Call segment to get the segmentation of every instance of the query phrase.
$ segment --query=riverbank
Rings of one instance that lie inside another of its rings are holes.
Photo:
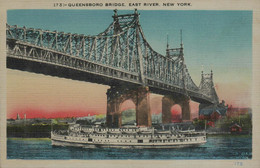
[[[232,132],[207,132],[205,133],[209,136],[220,135],[251,135],[253,134],[247,131],[243,131],[245,132],[234,132],[236,133]]]
[[[66,130],[68,129],[68,125],[58,125],[56,124],[52,125],[48,124],[42,125],[38,124],[40,125],[8,125],[7,128],[7,137],[10,138],[50,138],[51,136],[51,130],[53,129],[62,130]]]
[[[252,138],[252,134],[207,134],[207,138],[211,138],[226,137],[232,137],[237,138],[235,137],[240,138]]]

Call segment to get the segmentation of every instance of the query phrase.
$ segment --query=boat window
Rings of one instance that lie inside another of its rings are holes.
[[[143,140],[138,140],[138,143],[143,143]]]
[[[92,142],[92,138],[89,138],[88,141]]]

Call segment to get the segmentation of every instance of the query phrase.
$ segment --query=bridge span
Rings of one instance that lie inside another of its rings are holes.
[[[190,99],[203,104],[215,104],[219,102],[218,97],[214,88],[213,77],[213,73],[207,74],[202,73],[200,86],[198,86],[194,83],[189,73],[184,61],[184,50],[182,42],[179,48],[170,49],[167,47],[165,56],[154,51],[145,38],[144,34],[139,21],[139,14],[136,10],[133,14],[118,15],[116,9],[113,16],[113,21],[105,31],[97,35],[90,36],[53,31],[7,25],[6,30],[7,40],[7,67],[9,68],[78,80],[107,85],[111,86],[107,93],[107,126],[121,126],[121,117],[120,106],[126,99],[132,99],[136,106],[136,119],[138,125],[151,126],[151,118],[149,100],[149,92],[164,95],[162,102],[163,123],[167,123],[171,122],[171,107],[175,104],[179,104],[182,109],[182,116],[183,120],[190,120],[190,112],[189,103]]]

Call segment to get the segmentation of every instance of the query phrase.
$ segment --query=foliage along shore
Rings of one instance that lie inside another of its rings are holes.
[[[51,131],[52,129],[63,130],[67,130],[68,128],[68,124],[61,124],[63,125],[53,124],[55,125],[48,124],[40,125],[42,124],[39,124],[35,125],[8,125],[7,128],[7,136],[8,138],[12,137],[21,138],[50,138],[51,136]],[[51,128],[52,127],[54,128]]]

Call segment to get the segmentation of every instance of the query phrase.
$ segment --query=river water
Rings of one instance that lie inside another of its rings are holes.
[[[127,159],[136,160],[170,160],[193,159],[252,159],[252,137],[243,135],[233,135],[221,136],[209,136],[207,139],[207,143],[198,147],[187,148],[171,149],[124,149],[102,148],[96,148],[92,149],[73,147],[52,147],[50,139],[43,139],[11,138],[7,139],[7,159],[24,159],[31,160],[36,159],[47,160],[60,159],[64,160],[71,159],[98,160],[113,160],[117,159],[123,160]]]

